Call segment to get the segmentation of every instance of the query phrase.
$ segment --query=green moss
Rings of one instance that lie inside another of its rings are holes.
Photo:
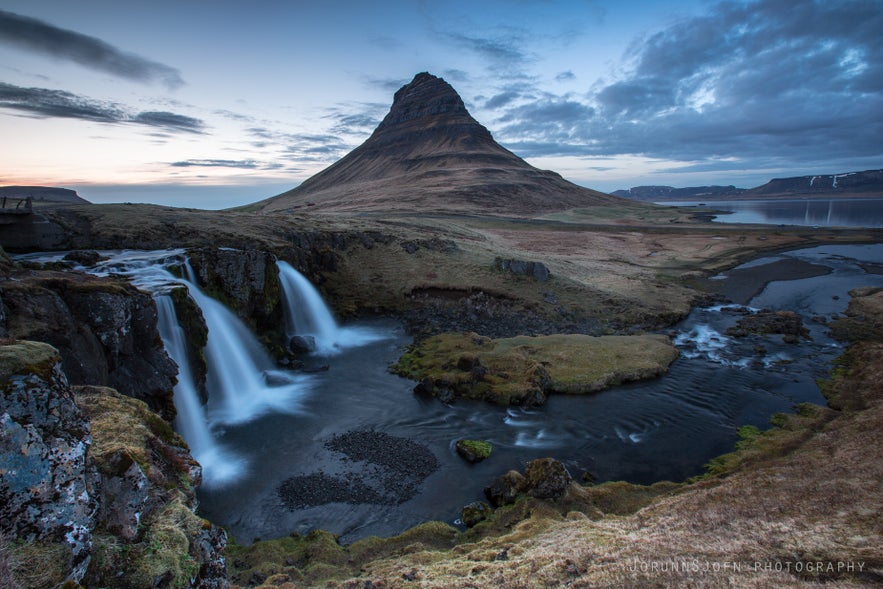
[[[388,538],[371,537],[365,538],[347,547],[341,546],[334,535],[325,531],[315,530],[305,535],[294,534],[290,536],[266,541],[258,541],[248,547],[230,543],[226,551],[228,563],[237,563],[230,567],[231,580],[238,584],[247,584],[253,577],[268,578],[282,572],[292,580],[316,586],[322,581],[345,578],[357,574],[364,564],[373,560],[413,550],[436,550],[449,549],[457,543],[458,531],[449,525],[441,522],[428,522],[410,529],[400,535]]]
[[[142,524],[145,530],[142,540],[130,544],[122,543],[118,538],[99,529],[93,536],[94,548],[87,578],[99,582],[101,586],[110,588],[153,587],[161,580],[164,587],[187,587],[198,572],[199,566],[195,556],[200,548],[190,545],[190,539],[198,535],[203,521],[186,506],[182,495],[179,493]],[[119,577],[119,571],[125,571],[125,577]]]
[[[123,454],[136,461],[145,473],[149,473],[150,464],[148,439],[155,438],[174,446],[186,447],[186,443],[165,420],[150,410],[144,402],[121,394],[114,389],[103,387],[85,386],[75,388],[75,397],[77,405],[89,415],[93,440],[89,455],[98,468],[109,475],[115,475],[120,467],[115,458]]]
[[[581,394],[593,392],[628,381],[652,377],[663,373],[678,353],[667,337],[655,335],[623,336],[592,336],[577,334],[564,334],[536,337],[521,336],[494,340],[471,333],[447,334],[430,337],[410,347],[391,369],[395,373],[418,381],[432,382],[434,394],[447,387],[457,396],[487,400],[501,404],[520,403],[539,392]]]
[[[808,403],[797,406],[797,412],[793,414],[775,414],[771,419],[772,428],[763,430],[751,425],[743,426],[737,429],[738,438],[733,451],[714,458],[706,466],[706,474],[693,479],[694,481],[713,476],[727,475],[750,464],[786,456],[800,446],[833,417],[833,412],[828,409]]]
[[[57,350],[49,344],[30,341],[13,341],[9,343],[0,344],[0,386],[5,385],[11,376],[18,375],[35,374],[44,379],[49,378],[55,365],[60,362],[60,356]]]
[[[488,441],[462,439],[457,441],[456,446],[457,452],[466,459],[472,462],[477,462],[485,460],[491,455],[492,450],[492,446]]]

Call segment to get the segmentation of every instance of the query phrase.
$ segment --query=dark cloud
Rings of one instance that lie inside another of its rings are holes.
[[[182,131],[196,133],[202,132],[205,124],[199,119],[169,112],[150,111],[133,114],[127,109],[117,103],[97,100],[60,90],[20,87],[0,82],[0,108],[21,112],[36,118],[70,118],[112,124],[139,124],[171,131]]]
[[[122,78],[143,82],[159,82],[172,90],[185,84],[178,70],[167,65],[152,61],[131,53],[125,52],[99,39],[69,30],[56,27],[39,20],[0,10],[0,40],[33,51],[53,56],[58,59],[70,60],[86,67],[109,73]]]
[[[465,71],[458,69],[446,69],[443,73],[444,78],[449,81],[462,82],[466,82],[470,80],[470,75]]]
[[[197,133],[201,132],[204,126],[203,122],[199,119],[174,113],[161,111],[150,111],[148,112],[142,112],[137,114],[129,120],[131,122],[181,131]]]
[[[93,100],[64,91],[39,88],[32,88],[20,87],[0,82],[0,108],[10,109],[26,113],[39,118],[73,118],[108,123],[118,123],[125,119],[125,112],[119,105],[108,102]]]
[[[333,133],[362,135],[370,133],[379,125],[380,119],[370,114],[349,114],[338,112],[330,116],[336,120],[335,125],[331,129]]]
[[[555,78],[557,82],[571,81],[576,79],[576,75],[570,70],[563,72],[559,73]]]
[[[528,57],[522,50],[516,38],[505,36],[493,38],[474,36],[456,32],[449,32],[444,35],[460,47],[478,54],[494,62],[500,62],[510,65],[527,61]]]
[[[236,160],[214,159],[190,159],[171,163],[171,167],[217,167],[247,169],[256,169],[262,166],[254,160]]]
[[[410,79],[401,79],[397,78],[393,79],[389,78],[375,78],[366,76],[364,79],[364,83],[369,87],[380,90],[385,93],[393,93],[411,81]]]
[[[521,96],[518,91],[505,91],[490,98],[484,103],[484,108],[489,109],[498,109],[511,103]]]
[[[762,0],[753,2],[723,2],[710,6],[706,15],[682,21],[633,43],[627,55],[629,69],[617,80],[596,85],[584,96],[553,97],[543,96],[531,101],[509,103],[498,116],[497,137],[512,150],[522,145],[530,151],[521,155],[560,155],[580,149],[584,155],[642,154],[652,157],[690,161],[711,161],[720,166],[731,160],[797,162],[883,157],[883,22],[879,0],[799,1]]]

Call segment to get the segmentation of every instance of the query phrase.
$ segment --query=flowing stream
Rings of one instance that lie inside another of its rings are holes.
[[[200,291],[192,281],[175,278],[162,267],[184,252],[122,252],[90,271],[123,273],[155,294],[160,312],[160,330],[168,351],[181,368],[175,403],[182,418],[176,425],[204,467],[207,484],[200,490],[200,514],[228,528],[239,543],[321,528],[340,535],[343,543],[370,535],[392,535],[430,519],[456,523],[461,506],[483,498],[482,489],[495,477],[539,457],[552,456],[564,462],[575,478],[588,471],[598,480],[625,480],[641,483],[684,479],[700,473],[708,460],[732,449],[740,425],[767,427],[771,414],[790,411],[800,402],[824,403],[815,379],[824,378],[842,346],[830,338],[825,322],[846,308],[850,288],[883,285],[883,245],[859,246],[821,246],[759,259],[718,277],[724,291],[743,304],[698,308],[670,332],[682,353],[664,377],[581,397],[552,395],[544,407],[529,409],[499,407],[461,400],[449,405],[413,394],[414,383],[390,374],[387,368],[411,341],[397,320],[378,319],[340,326],[293,268],[280,262],[279,269],[286,298],[289,333],[314,337],[317,349],[307,361],[308,374],[276,369],[246,327],[224,307]],[[387,484],[389,472],[341,453],[334,444],[343,434],[368,431],[419,443],[437,458],[437,468],[398,501],[335,501],[297,506],[284,502],[279,489],[293,478]],[[208,322],[209,403],[203,408],[189,374],[167,287],[185,284]],[[778,335],[737,338],[726,333],[738,320],[760,308],[800,313],[811,338],[789,345]],[[467,464],[455,454],[454,445],[459,438],[486,439],[494,445],[492,456],[478,465]],[[798,267],[803,271],[789,274],[782,269]]]

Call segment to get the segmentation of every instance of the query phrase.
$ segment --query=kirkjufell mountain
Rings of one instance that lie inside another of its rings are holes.
[[[617,202],[622,199],[568,182],[556,173],[537,169],[497,143],[489,131],[470,115],[459,95],[444,79],[421,72],[409,83],[397,91],[389,113],[366,141],[343,158],[294,189],[256,204],[262,212],[317,210],[326,211],[374,211],[477,213],[528,215]]]

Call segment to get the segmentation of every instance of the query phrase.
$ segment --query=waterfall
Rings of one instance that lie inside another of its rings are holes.
[[[338,352],[345,348],[360,346],[375,341],[385,339],[389,335],[366,327],[340,327],[319,293],[309,280],[285,261],[277,261],[281,286],[284,294],[284,310],[286,321],[286,335],[290,338],[294,336],[309,336],[315,341],[315,353],[327,356]]]
[[[212,430],[214,426],[245,423],[269,411],[292,413],[302,412],[302,400],[309,389],[310,377],[275,370],[272,360],[245,324],[222,304],[204,293],[197,285],[195,274],[189,263],[185,263],[187,279],[177,278],[164,267],[168,264],[180,260],[185,250],[168,250],[154,252],[132,251],[109,252],[109,259],[85,270],[98,275],[122,275],[128,277],[133,284],[153,294],[158,309],[158,328],[168,355],[179,365],[178,383],[174,389],[174,402],[178,413],[174,426],[187,442],[195,459],[203,466],[204,482],[209,485],[230,482],[244,474],[246,464],[244,460],[219,444]],[[208,332],[208,341],[204,351],[208,370],[206,385],[209,399],[206,408],[200,403],[187,353],[186,336],[178,321],[173,302],[167,293],[171,285],[184,286],[202,313]]]
[[[284,261],[276,261],[285,300],[286,333],[289,338],[297,335],[314,337],[317,352],[327,354],[334,352],[339,345],[340,335],[337,323],[318,291],[304,276]]]
[[[270,410],[289,412],[300,410],[300,400],[306,392],[308,377],[274,370],[272,361],[259,342],[242,321],[221,303],[205,294],[197,287],[190,263],[186,265],[190,281],[187,285],[191,296],[202,312],[209,334],[205,352],[208,366],[207,387],[209,394],[209,418],[214,423],[236,424],[248,421]]]
[[[158,312],[158,329],[168,354],[178,365],[177,383],[174,388],[174,402],[177,412],[175,427],[188,444],[192,455],[203,468],[203,483],[208,486],[218,485],[231,481],[241,475],[244,468],[244,461],[217,443],[209,429],[204,409],[201,405],[187,354],[186,336],[178,321],[173,301],[169,295],[156,295],[155,299]]]

